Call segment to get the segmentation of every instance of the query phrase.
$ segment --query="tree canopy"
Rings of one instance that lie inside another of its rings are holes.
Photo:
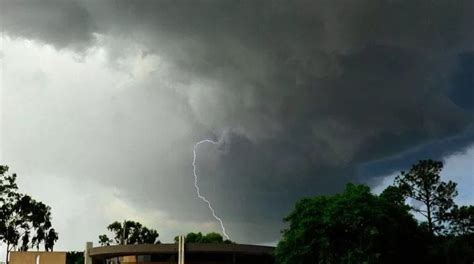
[[[458,235],[465,235],[474,234],[474,206],[470,205],[468,206],[462,206],[460,207],[456,206],[451,212],[451,217],[450,215],[451,223],[451,233]]]
[[[229,244],[234,243],[230,240],[224,240],[221,234],[213,232],[208,233],[204,235],[200,232],[197,233],[191,232],[185,236],[185,239],[186,243],[224,243]],[[178,241],[178,237],[174,237],[176,238],[174,239],[177,244]]]
[[[393,185],[388,187],[379,195],[371,194],[369,186],[348,184],[342,193],[329,196],[317,196],[300,200],[292,211],[284,220],[288,227],[282,231],[283,235],[276,249],[276,257],[279,264],[300,263],[448,263],[472,263],[474,259],[474,206],[457,206],[454,202],[456,192],[456,183],[440,181],[442,163],[429,160],[418,162],[408,173],[402,172]],[[424,203],[425,207],[420,209],[406,203],[407,198],[416,199]],[[424,212],[427,221],[417,221],[412,212]]]
[[[145,226],[138,222],[126,220],[122,223],[116,221],[110,224],[107,228],[114,236],[111,240],[106,234],[99,235],[99,245],[106,246],[114,244],[120,245],[129,244],[158,244],[161,242],[158,240],[159,234],[155,229],[151,229]]]
[[[343,193],[332,196],[320,196],[304,199],[298,202],[293,211],[285,220],[289,226],[283,233],[283,238],[278,245],[276,255],[279,263],[401,263],[405,261],[392,253],[392,249],[403,246],[406,253],[414,252],[417,248],[415,241],[419,239],[417,235],[417,225],[415,220],[408,212],[408,208],[393,201],[394,189],[382,196],[373,195],[367,186],[361,185],[348,184]]]

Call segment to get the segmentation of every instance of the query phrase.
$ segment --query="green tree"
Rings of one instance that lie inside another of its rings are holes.
[[[125,220],[123,224],[117,221],[110,224],[107,229],[114,234],[114,238],[110,239],[106,234],[99,235],[99,243],[103,246],[107,246],[113,244],[123,245],[126,244],[158,244],[161,242],[158,240],[159,234],[155,229],[151,229],[144,226],[138,222]]]
[[[188,243],[221,243],[230,244],[235,243],[230,240],[224,240],[221,234],[213,232],[204,235],[200,232],[197,233],[191,232],[186,235],[185,240]],[[178,241],[178,237],[177,235],[174,239],[177,244]]]
[[[416,262],[417,256],[421,251],[418,242],[421,238],[417,230],[417,223],[409,212],[409,208],[400,202],[400,191],[394,188],[390,188],[380,196],[372,195],[368,186],[348,184],[344,192],[333,196],[319,196],[303,199],[297,203],[294,210],[284,219],[288,226],[283,232],[283,238],[278,244],[276,251],[276,259],[282,264],[299,263],[406,263],[409,255],[412,263]]]
[[[440,180],[440,174],[443,168],[443,163],[438,161],[428,160],[421,160],[416,164],[407,172],[402,171],[400,175],[396,177],[395,184],[399,189],[403,191],[405,197],[415,200],[421,203],[422,207],[412,206],[412,210],[422,215],[427,221],[427,227],[430,233],[434,234],[443,230],[451,212],[455,205],[454,198],[457,196],[456,185],[453,181],[444,182]]]
[[[39,248],[40,243],[44,243],[46,251],[52,250],[54,245],[58,238],[57,234],[52,227],[51,222],[51,216],[50,207],[42,203],[35,200],[29,196],[24,194],[18,193],[18,188],[16,184],[16,174],[8,175],[8,166],[0,166],[0,241],[5,243],[7,254],[7,262],[9,253],[12,249],[16,248],[22,251],[26,251],[30,248],[34,247]],[[49,234],[49,240],[48,237],[43,234]]]

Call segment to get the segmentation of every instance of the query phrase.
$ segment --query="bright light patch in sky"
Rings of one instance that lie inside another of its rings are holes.
[[[58,51],[50,46],[27,40],[4,37],[2,41],[2,51],[7,55],[2,58],[2,79],[1,94],[5,95],[0,108],[10,110],[6,115],[6,121],[1,128],[2,135],[1,142],[8,138],[8,145],[0,144],[3,153],[2,164],[8,164],[13,172],[17,172],[20,190],[47,204],[52,207],[53,223],[60,236],[57,246],[57,250],[82,250],[86,240],[97,242],[97,236],[105,232],[107,225],[116,220],[133,219],[158,229],[160,235],[159,240],[172,241],[175,235],[196,230],[205,231],[216,231],[216,223],[212,221],[177,220],[172,216],[155,208],[138,208],[121,194],[122,191],[106,183],[91,179],[87,175],[94,172],[94,167],[84,169],[81,176],[71,177],[75,173],[67,166],[78,166],[74,163],[90,164],[91,150],[103,143],[100,138],[114,132],[100,129],[112,116],[100,116],[120,109],[109,109],[110,102],[116,97],[120,98],[124,91],[134,89],[137,83],[146,83],[150,73],[163,74],[161,85],[168,89],[169,66],[156,55],[144,56],[138,48],[130,51],[117,61],[110,61],[104,48],[96,47],[81,56],[69,51]],[[174,138],[158,131],[156,138]],[[88,138],[86,149],[79,148],[84,138]],[[38,147],[45,138],[50,139],[46,146]],[[44,170],[45,166],[51,170],[38,175],[37,170]],[[179,135],[187,130],[175,129],[174,134]],[[168,122],[169,126],[173,127],[173,122]],[[0,260],[4,253],[0,250]]]

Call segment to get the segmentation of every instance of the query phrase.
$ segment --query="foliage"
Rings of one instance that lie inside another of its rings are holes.
[[[107,229],[114,234],[114,238],[111,239],[105,234],[99,236],[99,244],[103,246],[108,246],[112,244],[116,244],[120,245],[127,244],[158,244],[161,242],[158,240],[159,234],[155,229],[151,229],[144,226],[138,222],[125,220],[123,224],[117,221],[110,224]]]
[[[288,229],[283,231],[283,239],[279,242],[276,252],[276,256],[279,263],[403,263],[405,258],[393,250],[401,248],[408,255],[416,255],[419,248],[416,243],[422,237],[417,230],[417,223],[409,213],[407,207],[398,202],[396,189],[391,189],[380,197],[372,194],[368,186],[348,184],[342,194],[331,196],[320,196],[304,199],[297,203],[294,210],[285,220],[289,225]]]
[[[457,206],[452,210],[450,220],[451,218],[451,232],[456,235],[467,235],[474,234],[474,206],[470,205],[471,206],[463,206],[459,207]]]
[[[54,244],[55,244],[58,239],[58,233],[54,230],[56,229],[53,228],[49,229],[46,237],[44,241],[45,246],[45,250],[48,251],[53,251]]]
[[[454,202],[454,198],[457,194],[455,182],[441,182],[440,172],[443,166],[441,162],[425,160],[414,165],[408,173],[403,172],[395,180],[395,185],[388,187],[378,196],[371,193],[368,186],[348,184],[343,193],[330,196],[317,196],[299,201],[292,212],[285,219],[288,228],[283,231],[283,237],[276,248],[276,257],[279,264],[294,263],[451,263],[474,263],[474,205],[458,207]],[[424,208],[416,208],[406,204],[407,197],[423,203]],[[427,221],[417,222],[411,212],[418,212],[426,217]]]
[[[58,239],[58,235],[52,227],[51,220],[51,208],[43,203],[35,200],[29,196],[24,194],[18,193],[18,188],[16,184],[16,174],[8,175],[8,166],[0,166],[0,241],[6,244],[7,256],[10,251],[15,248],[22,251],[26,251],[33,247],[39,248],[40,244],[43,243],[46,251],[52,251],[55,243]]]
[[[230,240],[224,240],[221,234],[213,232],[209,233],[208,233],[204,235],[200,232],[196,233],[192,232],[186,235],[185,240],[188,243],[221,243],[230,244],[235,243]],[[178,237],[174,237],[176,238],[174,239],[177,244],[178,241]]]
[[[99,244],[102,246],[110,246],[113,242],[113,240],[109,239],[107,235],[105,234],[101,234],[103,235],[99,235]]]
[[[457,196],[456,185],[453,181],[444,182],[440,180],[440,173],[443,167],[442,162],[430,160],[421,160],[416,164],[407,172],[402,171],[400,175],[395,178],[395,185],[404,192],[405,197],[421,202],[424,205],[420,208],[416,206],[412,206],[412,210],[424,216],[427,220],[428,229],[432,234],[440,232],[444,230],[445,224],[449,219],[450,211],[455,207],[454,198]]]
[[[66,264],[83,264],[84,262],[84,252],[72,251],[66,253]]]

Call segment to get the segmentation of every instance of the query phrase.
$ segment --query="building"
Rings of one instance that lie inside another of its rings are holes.
[[[10,257],[9,264],[66,264],[66,252],[37,252],[33,251],[23,252],[12,251],[9,256]]]
[[[175,244],[156,244],[124,245],[97,247],[92,247],[92,243],[88,242],[85,254],[85,264],[170,264],[228,264],[274,264],[274,259],[273,255],[274,247],[250,245],[234,244],[198,244],[190,243],[184,244],[184,240],[180,238],[180,242]]]
[[[93,247],[92,243],[88,241],[84,255],[84,264],[258,264],[274,264],[273,247],[252,245],[232,244],[217,244],[185,243],[183,237],[180,237],[178,243],[170,244],[150,244],[124,245]],[[46,252],[31,251],[27,252],[10,252],[9,264],[66,264],[66,252]]]

